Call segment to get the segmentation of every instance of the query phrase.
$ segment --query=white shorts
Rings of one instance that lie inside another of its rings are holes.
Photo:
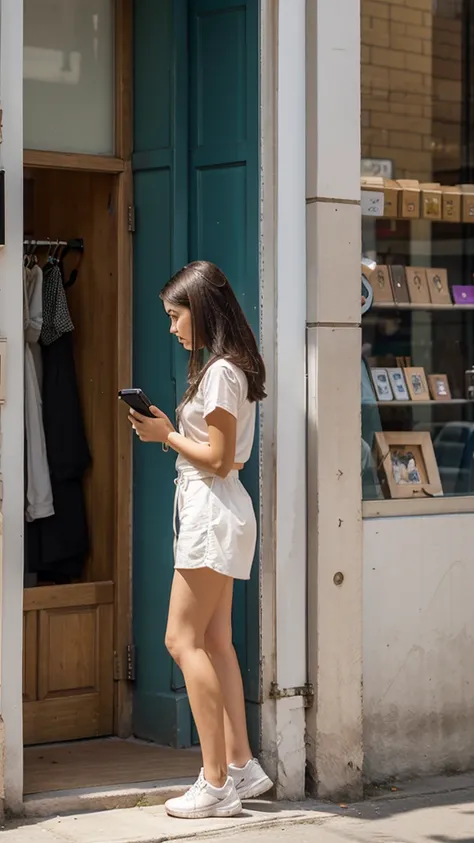
[[[174,550],[176,569],[194,569],[207,567],[232,578],[245,580],[249,579],[256,546],[257,528],[255,515],[251,498],[240,481],[238,471],[232,471],[225,479],[204,474],[191,466],[180,467],[176,483],[174,522],[175,543]]]

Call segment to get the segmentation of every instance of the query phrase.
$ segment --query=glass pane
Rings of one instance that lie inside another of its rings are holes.
[[[398,0],[361,0],[362,26],[362,137],[363,275],[370,286],[362,286],[363,317],[362,378],[362,473],[364,498],[429,498],[433,495],[474,495],[474,106],[474,29],[471,0],[420,0],[402,5]]]
[[[113,0],[24,0],[24,147],[30,149],[97,154],[114,154],[114,29]]]

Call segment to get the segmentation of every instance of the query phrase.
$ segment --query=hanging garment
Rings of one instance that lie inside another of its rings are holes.
[[[38,377],[39,364],[35,364],[35,356],[41,361],[41,351],[38,345],[42,324],[42,271],[38,266],[31,271],[24,267],[24,333],[25,337],[24,360],[24,382],[26,461],[27,482],[26,487],[26,520],[31,521],[48,518],[54,514],[53,497],[43,423],[42,400]]]
[[[39,342],[41,332],[43,324],[43,271],[37,264],[30,270],[26,270],[27,277],[25,286],[27,299],[24,322],[25,340],[29,343],[34,358],[40,392],[42,388],[42,354]]]
[[[43,419],[50,472],[54,482],[81,478],[91,463],[91,458],[85,432],[76,374],[73,347],[73,339],[71,333],[66,333],[51,344],[43,347]]]
[[[38,575],[39,582],[50,581],[60,585],[77,580],[81,577],[89,549],[89,539],[83,490],[81,481],[75,479],[70,481],[52,482],[55,505],[55,513],[53,517],[36,521],[27,524],[27,533],[28,573]]]
[[[82,480],[91,460],[82,417],[74,361],[72,334],[68,332],[43,348],[43,417],[46,443],[53,493],[55,513],[51,518],[29,525],[28,540],[28,571],[49,577],[55,582],[65,582],[80,578],[89,549],[89,538]]]
[[[72,331],[74,327],[70,315],[61,271],[57,263],[48,263],[44,269],[43,288],[43,322],[41,332],[41,342],[44,347],[50,345],[63,335]]]

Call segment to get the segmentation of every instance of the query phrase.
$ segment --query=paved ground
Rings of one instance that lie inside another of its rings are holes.
[[[211,820],[188,822],[167,818],[161,806],[137,808],[39,820],[9,823],[1,830],[1,843],[114,843],[155,843],[195,837],[217,837],[220,843],[237,843],[245,838],[245,843],[474,843],[474,775],[429,780],[408,785],[393,793],[378,796],[366,802],[346,807],[308,802],[300,805],[264,802],[247,803],[242,816],[233,820]]]

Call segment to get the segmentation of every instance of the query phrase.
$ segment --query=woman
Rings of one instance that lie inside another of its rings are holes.
[[[166,646],[183,673],[202,748],[203,768],[197,781],[184,796],[167,801],[166,810],[170,815],[185,818],[223,817],[239,814],[242,800],[258,796],[272,788],[272,783],[252,755],[248,741],[242,680],[232,640],[231,622],[233,579],[249,579],[256,543],[256,521],[251,499],[240,482],[238,473],[251,455],[255,429],[256,402],[264,398],[265,369],[252,331],[226,277],[215,265],[201,260],[183,268],[166,285],[160,295],[171,322],[170,330],[189,353],[189,385],[177,412],[178,431],[161,411],[152,406],[152,420],[131,410],[130,421],[141,441],[162,443],[164,449],[178,452],[175,509],[175,570],[170,601]]]

